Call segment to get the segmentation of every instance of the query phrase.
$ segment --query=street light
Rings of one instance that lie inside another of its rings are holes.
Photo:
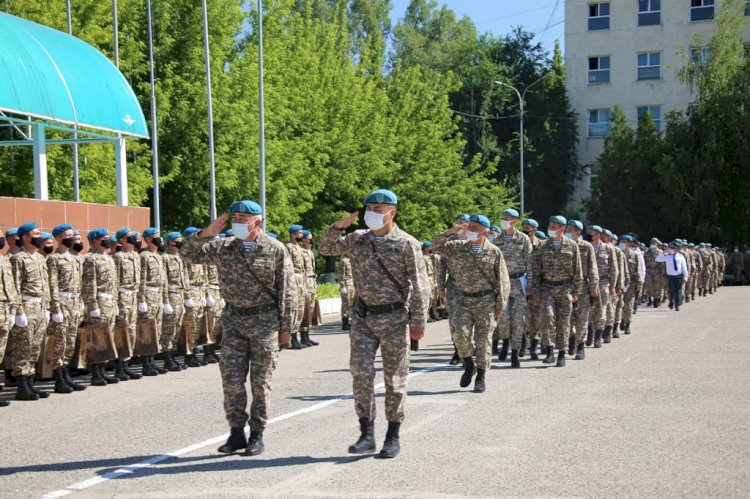
[[[530,84],[520,93],[517,88],[507,83],[500,81],[495,81],[496,84],[505,86],[513,90],[518,95],[520,111],[520,125],[519,129],[520,145],[519,165],[520,177],[520,211],[523,216],[525,212],[524,179],[524,104],[525,96],[528,90],[552,73],[552,71],[546,73]]]

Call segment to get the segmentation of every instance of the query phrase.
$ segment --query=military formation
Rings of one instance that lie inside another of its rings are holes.
[[[73,378],[88,375],[95,387],[219,363],[230,438],[218,451],[256,456],[265,450],[263,435],[268,420],[273,376],[281,349],[297,350],[318,345],[310,335],[320,320],[313,235],[300,224],[291,225],[287,244],[262,229],[264,216],[261,206],[250,200],[238,201],[204,229],[193,227],[163,235],[153,226],[138,232],[124,226],[111,235],[107,229],[89,230],[87,253],[79,232],[66,223],[45,234],[32,222],[6,231],[9,255],[0,255],[0,361],[5,353],[5,386],[16,388],[16,400],[37,400],[50,394],[36,386],[44,366],[51,367],[55,393],[70,393],[87,388]],[[523,357],[564,368],[568,359],[585,360],[587,347],[599,348],[631,330],[631,323],[640,305],[657,308],[666,303],[674,311],[700,297],[715,293],[723,281],[727,264],[723,251],[706,243],[693,244],[679,238],[666,244],[653,237],[646,246],[633,234],[618,236],[604,228],[557,215],[549,218],[545,233],[535,219],[523,219],[516,209],[505,209],[497,226],[482,214],[459,214],[451,228],[422,244],[396,224],[399,202],[395,193],[381,188],[366,196],[363,222],[368,229],[349,231],[361,214],[355,211],[326,229],[319,246],[320,255],[339,258],[336,276],[340,288],[342,329],[349,332],[354,405],[361,435],[348,449],[353,454],[376,452],[374,425],[377,412],[375,391],[376,355],[380,350],[385,382],[384,414],[389,426],[378,457],[391,459],[400,453],[400,427],[404,419],[411,351],[418,350],[427,323],[447,319],[454,350],[450,365],[461,365],[460,386],[484,393],[493,359],[519,369]],[[0,250],[7,243],[0,233]],[[92,346],[81,338],[94,337]]]

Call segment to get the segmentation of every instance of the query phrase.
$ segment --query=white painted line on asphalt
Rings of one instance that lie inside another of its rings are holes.
[[[153,456],[143,461],[126,466],[68,486],[62,489],[56,490],[43,495],[43,499],[52,499],[66,496],[74,492],[87,489],[116,478],[134,474],[138,471],[152,466],[166,460],[181,456],[224,441],[229,437],[228,433],[171,452]],[[353,393],[347,393],[313,405],[272,418],[267,421],[268,425],[320,410],[344,400],[353,398]],[[444,364],[437,364],[428,367],[410,372],[408,377],[413,378],[435,370]],[[383,388],[385,383],[381,383],[375,386],[376,391]]]

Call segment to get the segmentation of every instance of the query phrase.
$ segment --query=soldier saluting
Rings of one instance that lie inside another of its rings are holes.
[[[364,221],[370,230],[359,230],[344,236],[341,233],[357,219],[359,212],[355,211],[328,228],[321,241],[320,253],[327,256],[347,256],[351,261],[354,284],[357,291],[357,301],[352,311],[350,369],[352,374],[355,408],[360,423],[361,437],[349,449],[350,453],[360,454],[375,450],[374,423],[376,412],[374,388],[375,369],[374,364],[377,349],[381,349],[386,390],[385,402],[388,431],[379,457],[393,459],[399,452],[399,429],[404,417],[410,350],[409,338],[416,340],[423,338],[430,295],[430,288],[419,242],[397,226],[394,220],[397,213],[398,199],[392,191],[379,189],[366,196]]]
[[[223,336],[220,366],[224,395],[224,408],[231,431],[228,441],[218,449],[222,453],[232,453],[242,448],[251,456],[264,452],[263,433],[267,421],[270,402],[272,374],[276,366],[280,344],[287,344],[290,340],[295,298],[297,290],[292,261],[283,244],[270,237],[261,229],[263,214],[261,207],[255,201],[236,201],[229,207],[235,238],[215,239],[227,223],[229,215],[225,214],[215,220],[205,229],[189,237],[182,251],[182,256],[191,263],[217,265],[222,296],[226,302],[226,310],[222,318]],[[249,373],[253,401],[250,414],[246,413],[247,397],[245,382]],[[244,427],[248,420],[251,432],[249,440],[245,440]]]

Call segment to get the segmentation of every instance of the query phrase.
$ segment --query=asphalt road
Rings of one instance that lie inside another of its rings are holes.
[[[588,349],[586,361],[569,360],[566,368],[545,367],[538,361],[523,360],[521,369],[511,370],[506,363],[496,364],[487,377],[488,392],[479,395],[458,387],[460,369],[446,365],[452,351],[445,321],[429,325],[422,350],[413,356],[406,420],[401,430],[402,455],[391,461],[350,455],[345,451],[358,435],[348,370],[348,336],[332,323],[315,335],[322,346],[282,353],[275,376],[271,420],[265,436],[266,452],[259,457],[221,456],[215,451],[227,431],[223,415],[218,367],[214,365],[103,388],[97,386],[73,395],[55,395],[40,402],[15,402],[0,411],[0,498],[72,495],[84,497],[290,497],[626,496],[639,497],[747,496],[750,483],[750,306],[750,287],[721,288],[718,293],[685,306],[681,312],[640,308],[632,325],[633,332],[598,350]],[[381,393],[375,438],[382,444],[385,431]],[[7,388],[0,397],[13,396]]]

